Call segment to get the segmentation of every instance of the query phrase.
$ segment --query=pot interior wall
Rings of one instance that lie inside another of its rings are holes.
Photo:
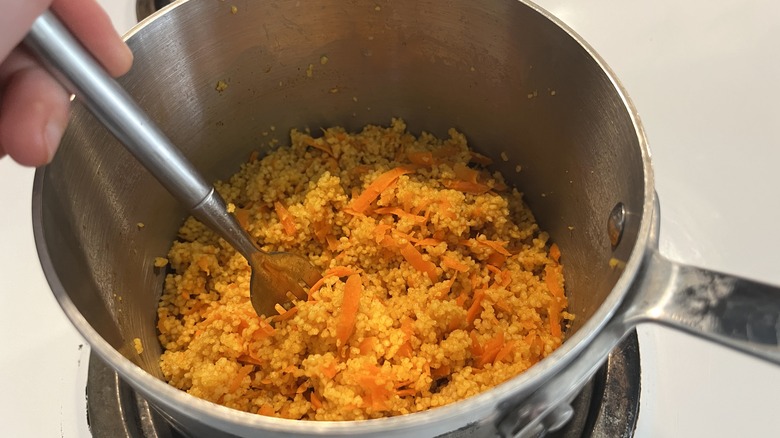
[[[532,8],[513,0],[415,0],[384,2],[325,0],[303,2],[192,0],[175,7],[137,31],[128,41],[136,56],[133,70],[120,81],[209,179],[228,177],[255,150],[267,151],[273,142],[286,143],[289,130],[340,125],[354,131],[367,124],[389,124],[391,117],[403,117],[412,132],[428,131],[443,137],[452,126],[465,133],[475,149],[495,159],[494,167],[524,192],[541,225],[562,248],[571,311],[577,315],[572,331],[576,331],[606,298],[620,273],[609,265],[611,257],[626,258],[636,238],[643,203],[645,178],[637,132],[622,96],[600,66],[570,35]],[[186,212],[77,104],[61,149],[53,163],[42,171],[43,231],[56,273],[80,313],[109,343],[148,372],[158,376],[160,348],[156,338],[156,306],[165,273],[152,265],[155,257],[164,256]],[[629,214],[622,245],[613,253],[607,234],[607,216],[617,202],[624,202]],[[145,349],[140,358],[132,347],[133,338],[140,338]],[[218,83],[228,86],[218,92]]]

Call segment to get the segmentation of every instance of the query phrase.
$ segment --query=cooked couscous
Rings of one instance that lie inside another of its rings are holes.
[[[229,181],[215,185],[239,221],[266,251],[287,251],[306,256],[323,272],[323,278],[309,292],[309,297],[277,315],[258,318],[249,300],[250,269],[243,257],[192,217],[185,222],[167,257],[171,268],[158,309],[163,374],[170,384],[197,396],[229,407],[258,414],[308,420],[354,420],[406,414],[448,404],[476,394],[519,374],[552,352],[562,341],[562,329],[573,316],[567,312],[559,250],[539,228],[517,191],[506,186],[501,176],[484,170],[491,160],[468,149],[465,137],[452,129],[444,141],[424,133],[418,137],[409,134],[402,120],[393,120],[390,127],[368,126],[354,135],[341,128],[325,129],[319,137],[293,130],[290,147],[279,148],[261,159],[253,155]]]

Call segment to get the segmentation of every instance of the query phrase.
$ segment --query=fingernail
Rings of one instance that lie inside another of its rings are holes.
[[[124,47],[123,54],[123,70],[122,74],[127,73],[132,66],[134,59],[134,55],[132,51],[129,46],[123,43],[122,46]]]
[[[49,120],[46,125],[44,133],[45,147],[45,152],[47,153],[46,162],[50,162],[53,158],[59,145],[61,139],[64,133],[64,126],[59,122],[55,120]]]

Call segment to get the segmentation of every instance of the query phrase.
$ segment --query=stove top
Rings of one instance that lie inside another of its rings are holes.
[[[661,252],[673,259],[780,285],[780,259],[775,252],[780,245],[780,197],[775,193],[780,185],[780,145],[775,131],[780,122],[780,58],[775,47],[780,13],[780,3],[770,0],[744,2],[705,0],[640,2],[537,0],[538,4],[552,12],[585,38],[616,72],[638,108],[649,138],[663,214],[661,220]],[[85,390],[90,358],[89,349],[58,308],[39,267],[33,239],[30,212],[32,171],[0,159],[0,243],[0,331],[5,349],[0,359],[0,423],[3,436],[57,436],[65,438],[84,438],[92,435],[87,421]],[[635,431],[638,438],[662,436],[780,436],[780,417],[776,413],[775,394],[780,393],[780,368],[661,327],[640,325],[638,331],[642,368],[641,408]],[[98,0],[108,11],[121,33],[135,24],[136,0]]]

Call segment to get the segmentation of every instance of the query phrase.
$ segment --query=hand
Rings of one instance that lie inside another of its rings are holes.
[[[24,50],[18,46],[37,17],[48,8],[52,9],[62,21],[96,58],[111,75],[120,76],[130,69],[133,57],[131,52],[115,31],[109,17],[94,0],[0,0],[0,84],[0,157],[8,155],[21,164],[29,166],[44,165],[52,159],[68,122],[69,108],[69,94]]]

